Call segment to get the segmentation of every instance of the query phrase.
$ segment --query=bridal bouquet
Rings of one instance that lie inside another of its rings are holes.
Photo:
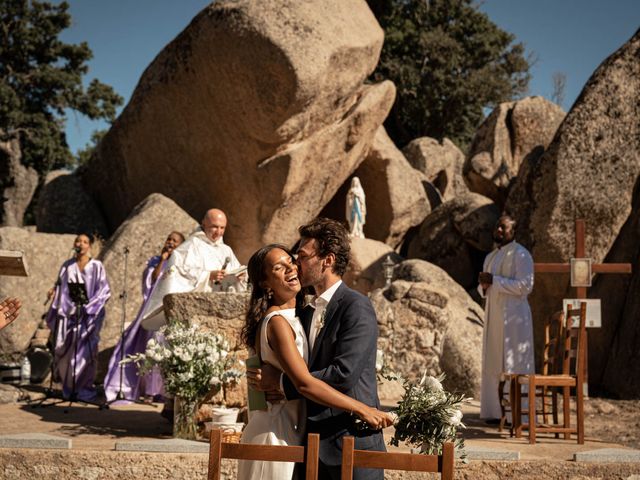
[[[237,381],[244,374],[235,366],[239,363],[235,357],[229,354],[229,344],[223,336],[204,332],[196,325],[186,325],[181,322],[174,322],[160,330],[164,333],[164,341],[149,340],[144,353],[129,356],[123,362],[135,362],[139,367],[139,374],[144,375],[157,365],[162,372],[166,391],[174,396],[192,400],[203,397],[211,391],[218,392],[221,388]]]
[[[470,400],[461,394],[455,394],[445,391],[442,385],[443,375],[436,378],[425,374],[418,383],[403,381],[405,392],[395,412],[398,418],[395,423],[395,433],[390,443],[396,446],[402,441],[420,448],[420,453],[431,454],[441,454],[444,442],[454,442],[457,449],[464,451],[464,440],[457,436],[457,431],[466,427],[462,422],[462,404]]]

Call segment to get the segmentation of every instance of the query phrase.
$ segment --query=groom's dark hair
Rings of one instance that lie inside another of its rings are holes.
[[[325,258],[329,253],[333,253],[335,257],[335,262],[332,269],[334,273],[342,277],[345,273],[350,260],[350,243],[348,231],[345,226],[334,220],[320,217],[303,226],[299,227],[299,233],[302,238],[316,239],[317,243],[318,255]]]

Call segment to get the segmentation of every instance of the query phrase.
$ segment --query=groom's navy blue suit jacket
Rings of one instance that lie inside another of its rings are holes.
[[[371,303],[367,297],[349,288],[343,283],[335,292],[326,308],[324,324],[315,341],[313,350],[309,354],[309,370],[313,376],[323,381],[341,392],[370,406],[379,408],[380,404],[377,392],[377,382],[375,366],[378,332],[377,319]],[[327,465],[341,465],[342,435],[352,435],[356,437],[355,449],[385,451],[382,433],[368,430],[358,431],[349,413],[339,409],[324,406],[307,399],[308,433],[319,433],[321,437],[320,452],[320,460]],[[297,311],[308,337],[313,310],[311,306]],[[283,384],[287,398],[299,398],[293,383],[284,375]]]

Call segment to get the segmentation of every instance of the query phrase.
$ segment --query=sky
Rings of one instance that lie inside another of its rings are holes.
[[[563,108],[568,111],[592,73],[602,61],[626,42],[640,26],[640,0],[482,0],[479,7],[501,28],[513,34],[535,61],[530,71],[529,95],[539,95],[552,99],[554,73],[563,73],[566,78]],[[186,27],[194,16],[208,4],[209,0],[69,0],[73,25],[61,34],[62,41],[72,43],[87,42],[94,54],[85,83],[95,78],[112,86],[125,100],[126,105],[142,73],[164,46]],[[76,113],[70,111],[66,128],[67,140],[73,153],[89,143],[92,131],[106,128],[106,123],[91,121]]]

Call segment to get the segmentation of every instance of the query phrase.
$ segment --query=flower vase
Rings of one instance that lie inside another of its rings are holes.
[[[211,420],[216,423],[221,424],[234,424],[236,423],[239,410],[238,408],[228,408],[223,406],[220,406],[212,408],[211,413]]]
[[[190,440],[195,440],[197,437],[197,429],[196,416],[199,406],[199,402],[195,399],[189,399],[184,397],[176,396],[174,399],[174,412],[173,433],[173,437]]]

